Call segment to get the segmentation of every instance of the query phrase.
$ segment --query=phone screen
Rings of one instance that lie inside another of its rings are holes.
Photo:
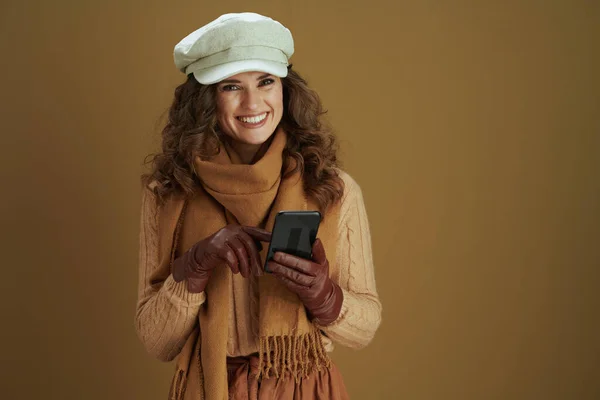
[[[282,211],[277,214],[267,255],[264,268],[268,273],[267,262],[272,259],[275,252],[280,251],[300,257],[308,259],[312,259],[312,246],[316,238],[321,218],[321,214],[317,211]]]

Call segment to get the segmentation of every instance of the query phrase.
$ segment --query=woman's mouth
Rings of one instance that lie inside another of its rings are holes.
[[[250,128],[254,128],[261,127],[266,121],[267,117],[269,113],[265,112],[260,114],[251,116],[239,116],[235,118],[244,126]]]

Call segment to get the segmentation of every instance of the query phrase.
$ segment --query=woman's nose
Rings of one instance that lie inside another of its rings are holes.
[[[258,108],[260,101],[260,94],[256,91],[252,89],[251,89],[244,91],[244,96],[242,104],[243,107],[250,110],[254,110]]]

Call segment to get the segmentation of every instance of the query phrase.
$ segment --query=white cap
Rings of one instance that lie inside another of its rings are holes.
[[[174,59],[176,67],[187,75],[193,73],[196,80],[203,84],[212,84],[242,72],[256,71],[268,73],[280,77],[286,77],[290,58],[294,52],[294,45],[291,32],[280,23],[270,18],[254,13],[230,13],[221,16],[215,20],[193,32],[180,41],[174,48]]]

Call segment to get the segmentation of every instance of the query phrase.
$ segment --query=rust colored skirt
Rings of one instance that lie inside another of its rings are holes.
[[[332,361],[331,368],[313,372],[307,377],[297,382],[293,379],[282,380],[275,377],[258,380],[256,379],[259,369],[258,356],[227,358],[229,399],[238,400],[274,400],[278,399],[303,400],[345,400],[349,399],[342,376]]]

